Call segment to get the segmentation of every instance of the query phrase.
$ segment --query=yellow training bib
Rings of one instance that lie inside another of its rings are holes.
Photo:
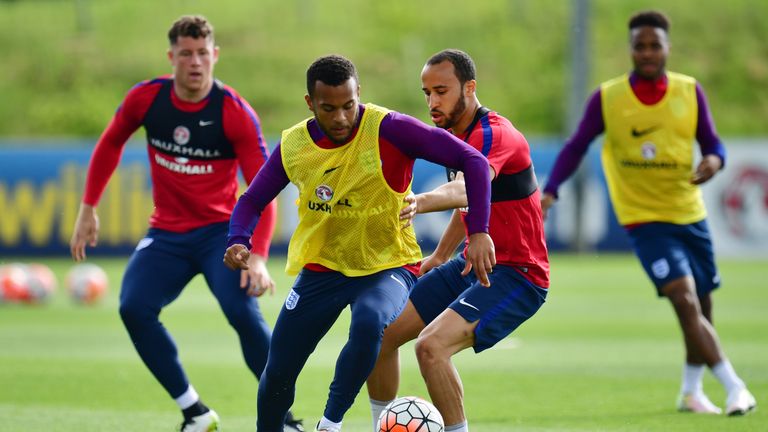
[[[322,149],[314,143],[307,128],[310,118],[282,132],[281,154],[284,167],[289,179],[299,190],[298,211],[299,223],[290,240],[286,270],[290,274],[297,274],[307,263],[316,263],[350,276],[362,276],[420,261],[421,254],[412,226],[403,230],[398,211],[404,206],[403,198],[411,191],[410,184],[403,194],[392,190],[383,175],[379,150],[379,125],[390,110],[371,104],[366,104],[357,134],[350,142],[333,149]]]

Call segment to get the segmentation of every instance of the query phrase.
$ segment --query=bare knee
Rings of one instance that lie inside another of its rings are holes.
[[[428,336],[419,336],[415,345],[415,351],[418,362],[422,367],[434,364],[442,358],[442,350],[435,338]]]
[[[662,288],[662,292],[670,301],[679,317],[683,320],[687,320],[698,319],[701,312],[699,301],[695,289],[695,285],[691,277],[684,277],[675,280],[669,283]]]

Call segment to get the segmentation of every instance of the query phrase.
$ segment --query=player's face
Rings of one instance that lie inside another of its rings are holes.
[[[650,26],[644,26],[632,29],[630,35],[631,53],[635,72],[642,77],[648,79],[655,79],[659,77],[663,74],[665,69],[666,59],[669,53],[669,44],[666,32],[662,29]]]
[[[305,99],[310,110],[314,113],[316,121],[321,129],[330,140],[337,144],[345,144],[352,135],[358,115],[359,93],[359,86],[355,78],[351,78],[337,86],[328,85],[320,81],[316,81],[313,96],[306,95]]]
[[[212,83],[214,65],[218,59],[218,49],[210,38],[197,38],[182,36],[171,47],[168,53],[173,69],[173,73],[176,90],[182,94],[177,94],[184,99],[195,99],[206,96]]]
[[[423,68],[421,76],[422,86],[430,112],[431,119],[436,126],[446,129],[455,126],[467,107],[466,100],[467,96],[466,85],[462,85],[456,75],[454,66],[451,62],[446,61],[433,65],[427,65]]]

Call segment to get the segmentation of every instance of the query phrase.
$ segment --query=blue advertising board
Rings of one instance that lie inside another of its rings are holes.
[[[72,143],[33,143],[0,146],[0,255],[66,255],[83,190],[92,144]],[[98,206],[100,221],[99,245],[88,252],[92,254],[127,254],[146,233],[148,219],[153,207],[146,150],[140,145],[128,145],[125,150],[118,168],[112,177]],[[589,246],[601,250],[623,250],[628,248],[626,237],[618,225],[610,207],[598,157],[596,145],[585,159],[585,191],[582,222],[582,231]],[[566,183],[560,191],[560,200],[551,212],[546,224],[548,243],[551,250],[565,249],[572,243],[576,232],[575,201],[571,183]],[[285,251],[296,222],[295,189],[290,185],[278,198],[278,219],[273,245],[274,252]],[[422,248],[426,254],[436,245],[450,217],[449,211],[417,216],[415,226]],[[541,186],[545,182],[559,149],[554,140],[531,140],[535,171]],[[443,183],[446,177],[442,167],[423,161],[416,161],[413,186],[414,192],[429,190]]]

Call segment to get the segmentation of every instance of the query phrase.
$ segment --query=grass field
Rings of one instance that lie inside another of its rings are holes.
[[[631,256],[559,256],[553,256],[553,282],[550,297],[540,313],[497,347],[480,355],[461,353],[456,359],[465,387],[467,411],[472,432],[522,431],[768,431],[768,416],[760,410],[745,418],[707,417],[676,413],[674,407],[683,357],[681,338],[669,304],[658,300],[636,261]],[[0,305],[0,431],[171,431],[180,418],[175,406],[139,361],[117,315],[117,293],[125,259],[93,259],[110,273],[112,288],[107,299],[95,307],[74,306],[60,289],[49,304],[40,306]],[[205,401],[222,415],[224,431],[254,431],[256,383],[243,364],[234,332],[230,330],[201,279],[196,279],[176,303],[163,312],[162,320],[176,338],[188,374]],[[730,359],[764,407],[768,393],[768,291],[766,287],[766,262],[721,261],[724,288],[715,295],[715,323]],[[346,339],[346,313],[323,341],[300,377],[294,411],[312,425],[322,412],[337,353]],[[292,281],[284,276],[281,258],[273,258],[271,270],[279,285],[279,293],[260,302],[271,324]],[[402,394],[426,396],[410,344],[402,352],[404,367]],[[370,431],[369,408],[364,389],[345,419],[345,431]],[[712,399],[722,405],[725,394],[709,373],[704,385]],[[61,277],[71,264],[64,258],[43,260]]]

